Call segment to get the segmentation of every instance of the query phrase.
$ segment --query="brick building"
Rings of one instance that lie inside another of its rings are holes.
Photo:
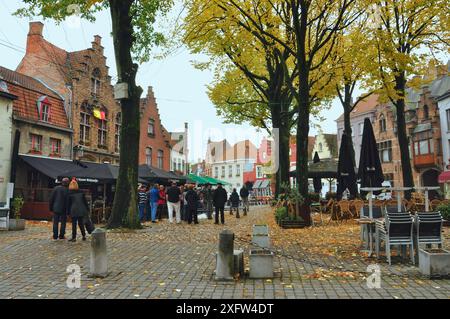
[[[121,122],[120,105],[114,100],[111,79],[101,43],[101,37],[96,35],[91,47],[81,51],[69,52],[56,46],[44,39],[42,31],[44,26],[41,22],[31,22],[27,39],[26,54],[17,68],[18,72],[37,78],[56,91],[63,97],[65,109],[69,119],[69,125],[73,130],[74,139],[70,149],[74,149],[73,158],[93,162],[107,162],[115,164],[119,163],[119,134]]]
[[[141,99],[141,110],[140,133],[140,143],[139,164],[144,164],[168,171],[170,170],[171,137],[169,132],[164,127],[161,122],[161,121],[152,87],[149,87],[147,91],[146,97]]]
[[[38,170],[28,163],[47,158],[71,164],[71,151],[72,131],[69,127],[69,123],[64,108],[64,102],[57,92],[50,89],[38,80],[0,66],[0,78],[6,86],[9,93],[14,96],[12,118],[12,133],[14,141],[1,141],[8,144],[18,143],[18,157],[15,182],[15,189],[32,188],[45,188],[52,187],[54,179]],[[16,136],[16,132],[21,133]]]

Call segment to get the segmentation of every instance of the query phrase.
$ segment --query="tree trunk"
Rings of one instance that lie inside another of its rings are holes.
[[[351,100],[352,97],[350,91],[350,86],[349,84],[345,84],[344,91],[343,110],[344,108],[344,130],[347,134],[349,148],[350,146],[351,157],[353,161],[353,167],[356,167],[355,152],[352,136],[352,131],[350,114],[352,109]]]
[[[414,187],[414,182],[412,172],[411,162],[409,150],[409,146],[406,129],[405,114],[405,97],[406,77],[403,71],[399,76],[396,76],[396,84],[395,89],[400,98],[396,100],[395,107],[396,105],[397,125],[397,133],[400,151],[401,159],[403,182],[404,187]],[[409,200],[411,197],[411,191],[405,192],[405,197]]]
[[[289,149],[290,127],[286,122],[283,117],[281,113],[281,108],[276,106],[271,108],[272,110],[272,125],[274,129],[278,129],[278,133],[279,139],[277,147],[279,152],[278,165],[278,169],[276,175],[276,179],[275,192],[276,198],[281,192],[281,185],[286,183],[289,184],[289,176],[290,160]],[[276,101],[271,101],[272,105],[278,105]]]
[[[118,82],[128,83],[129,89],[129,98],[121,100],[122,122],[120,137],[120,143],[123,147],[120,148],[120,165],[113,206],[112,213],[108,222],[108,228],[116,228],[122,226],[132,228],[139,228],[140,224],[138,215],[137,192],[140,121],[140,115],[139,108],[142,89],[136,85],[136,75],[138,67],[132,60],[131,51],[134,41],[132,22],[130,10],[134,0],[109,0],[112,23],[112,32],[115,52],[115,56],[118,78]]]

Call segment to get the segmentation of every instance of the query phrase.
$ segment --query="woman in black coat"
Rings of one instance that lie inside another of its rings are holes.
[[[237,192],[235,187],[229,199],[230,201],[230,212],[231,216],[233,214],[233,210],[236,209],[236,218],[240,218],[239,209],[240,198],[238,193]]]
[[[86,231],[83,219],[89,216],[89,210],[87,201],[84,193],[79,190],[78,184],[74,178],[69,185],[68,206],[68,213],[71,217],[72,221],[72,239],[68,241],[74,242],[76,241],[77,229],[77,225],[78,223],[84,242],[86,239]]]

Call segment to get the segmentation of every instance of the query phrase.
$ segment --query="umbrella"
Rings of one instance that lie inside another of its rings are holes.
[[[359,164],[358,177],[361,183],[361,187],[381,187],[384,180],[382,168],[378,150],[374,134],[372,125],[369,118],[366,118],[364,122],[363,136],[362,139],[360,160]],[[365,192],[361,191],[361,195],[365,197]]]
[[[313,184],[315,193],[320,193],[322,188],[321,178],[316,178],[318,177],[314,178],[313,179]],[[319,155],[316,151],[313,159],[313,163],[319,163],[320,161]]]
[[[353,165],[353,161],[350,156],[351,156],[350,147],[349,147],[347,134],[344,132],[341,139],[341,144],[339,154],[338,170],[337,185],[337,198],[341,200],[343,192],[347,189],[352,197],[355,197],[357,193],[357,189],[355,169]]]

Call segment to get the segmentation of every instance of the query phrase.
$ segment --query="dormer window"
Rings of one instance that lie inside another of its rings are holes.
[[[95,97],[99,96],[100,94],[100,88],[101,80],[100,82],[101,77],[101,73],[99,69],[97,68],[95,68],[92,73],[91,82],[91,94]]]
[[[51,116],[50,117],[51,110],[50,101],[49,103],[48,97],[44,96],[40,98],[39,98],[37,102],[38,112],[39,116],[39,120],[46,122],[50,122]]]

